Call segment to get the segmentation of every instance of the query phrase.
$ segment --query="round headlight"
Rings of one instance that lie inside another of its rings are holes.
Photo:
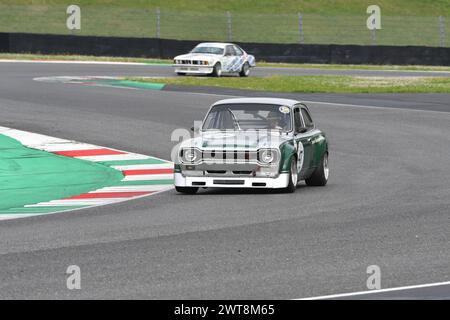
[[[192,162],[196,161],[197,159],[197,152],[193,149],[187,149],[185,150],[184,151],[184,157],[187,161]]]
[[[274,152],[271,150],[263,150],[260,155],[260,161],[264,163],[271,163],[274,159]]]

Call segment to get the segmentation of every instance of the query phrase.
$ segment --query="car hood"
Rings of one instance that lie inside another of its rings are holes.
[[[250,133],[237,131],[235,132],[219,132],[203,133],[197,137],[183,142],[181,146],[184,147],[195,147],[204,150],[256,150],[260,148],[279,148],[280,145],[291,138],[289,134],[283,133],[276,131],[259,131]]]
[[[187,53],[189,54],[185,54],[177,56],[173,59],[182,60],[188,60],[192,59],[197,60],[208,60],[212,58],[216,58],[220,56],[220,55],[213,54],[195,53]]]

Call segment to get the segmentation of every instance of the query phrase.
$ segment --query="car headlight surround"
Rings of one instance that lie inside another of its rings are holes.
[[[265,148],[263,149],[259,149],[258,152],[258,159],[260,163],[268,165],[271,164],[277,163],[279,159],[278,152],[276,149]]]
[[[185,148],[181,150],[180,155],[181,161],[185,163],[197,163],[201,160],[201,156],[202,154],[200,150],[196,148]]]

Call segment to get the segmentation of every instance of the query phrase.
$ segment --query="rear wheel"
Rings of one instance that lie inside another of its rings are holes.
[[[189,194],[193,194],[197,193],[197,192],[199,188],[197,187],[183,187],[175,186],[176,191],[180,193]]]
[[[327,183],[329,176],[329,175],[328,152],[325,152],[319,165],[310,177],[307,179],[305,181],[308,186],[325,186]]]
[[[283,190],[287,193],[291,193],[295,192],[297,186],[298,180],[297,163],[297,159],[294,157],[292,157],[290,167],[289,175],[289,179],[288,186]]]
[[[187,74],[183,72],[177,72],[177,75],[181,76],[185,76]]]
[[[215,77],[220,77],[222,74],[221,64],[220,63],[216,63],[213,68],[213,72],[210,74]]]
[[[248,77],[250,73],[250,67],[248,63],[246,62],[245,62],[242,67],[241,71],[239,72],[239,76],[242,77]]]

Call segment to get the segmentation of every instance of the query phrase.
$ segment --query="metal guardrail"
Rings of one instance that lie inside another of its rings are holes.
[[[103,36],[164,38],[168,39],[226,41],[265,43],[335,44],[421,46],[450,47],[450,17],[435,17],[397,16],[381,15],[381,30],[368,30],[366,24],[368,16],[364,12],[360,15],[351,15],[329,16],[304,12],[298,12],[278,14],[259,14],[235,12],[214,12],[174,11],[156,8],[146,9],[127,7],[92,5],[81,7],[81,29],[69,31],[66,26],[66,5],[17,5],[0,3],[0,32],[12,32],[66,34]]]

